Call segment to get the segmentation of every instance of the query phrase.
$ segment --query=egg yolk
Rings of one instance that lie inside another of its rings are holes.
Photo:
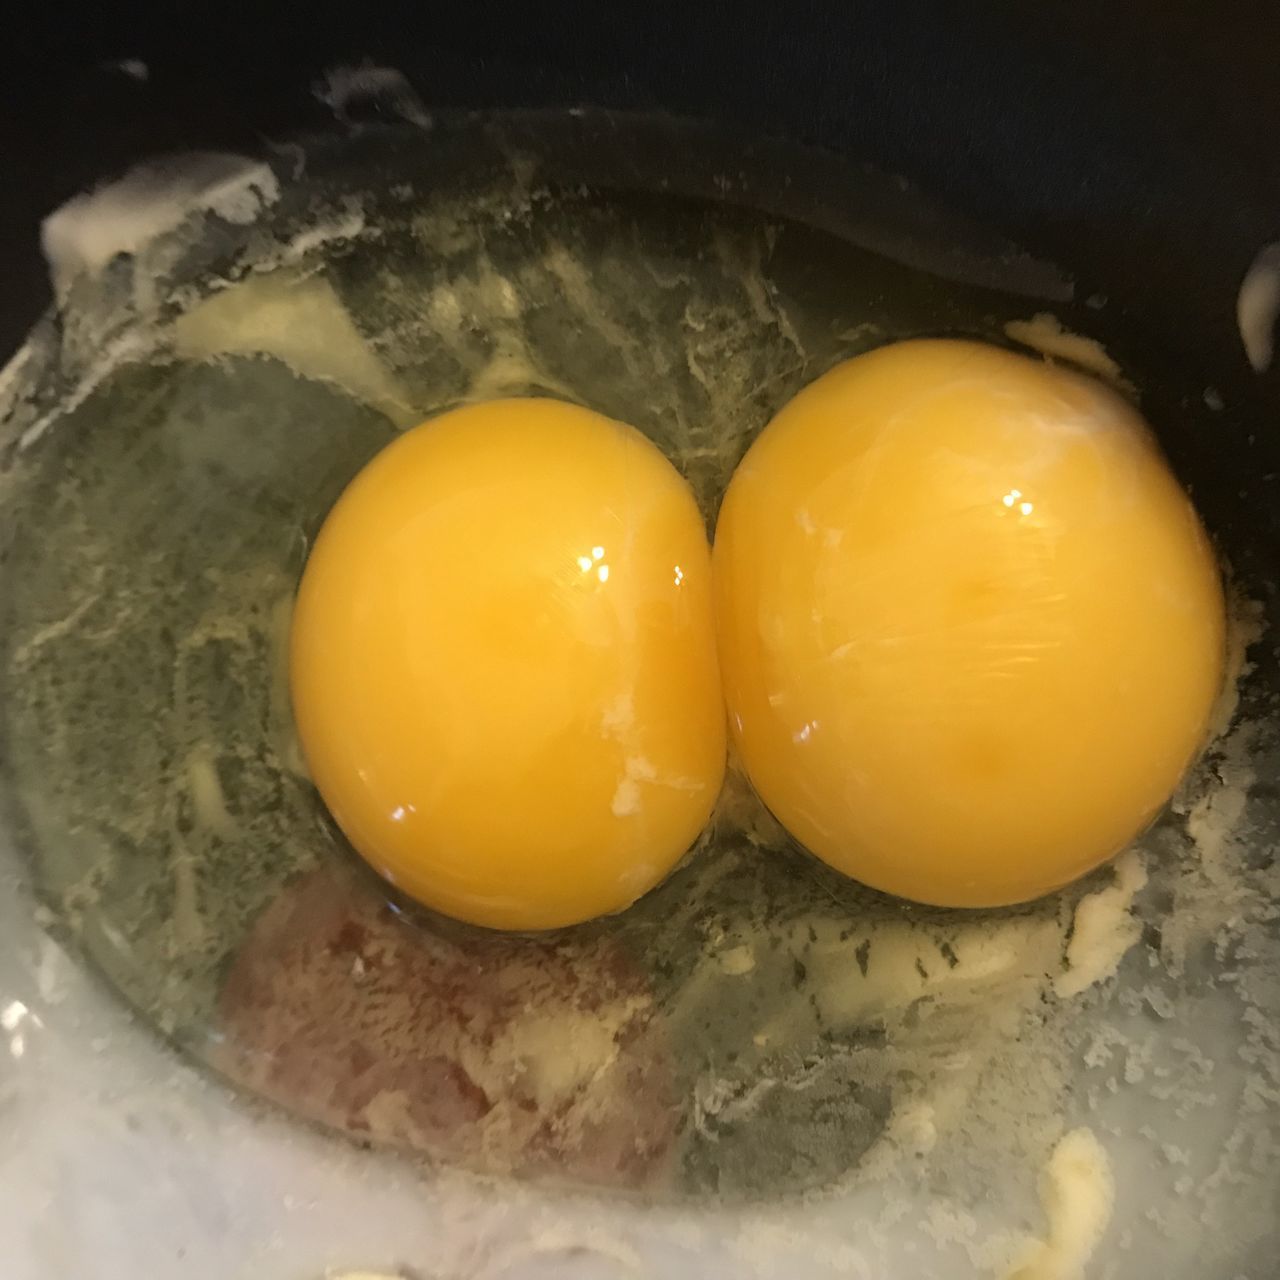
[[[1017,903],[1064,885],[1117,853],[1155,817],[1202,744],[1223,677],[1225,608],[1216,560],[1196,513],[1137,412],[1103,385],[1053,366],[975,342],[915,339],[885,347],[835,367],[786,405],[753,444],[728,488],[715,532],[714,569],[721,666],[735,745],[760,796],[796,839],[832,866],[875,888],[932,904],[975,907]]]
[[[466,921],[499,928],[540,929],[565,925],[624,908],[662,879],[697,837],[717,799],[725,764],[725,724],[716,660],[707,535],[691,491],[662,453],[639,432],[567,402],[513,398],[451,411],[403,435],[376,456],[345,490],[316,539],[298,592],[291,634],[291,683],[296,723],[311,776],[337,822],[357,850],[392,882],[430,907]]]

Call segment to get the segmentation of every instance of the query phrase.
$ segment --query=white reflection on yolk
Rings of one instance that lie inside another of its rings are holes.
[[[588,573],[594,568],[599,582],[603,583],[608,581],[610,574],[609,564],[597,564],[604,558],[605,550],[603,546],[598,545],[591,548],[590,555],[583,555],[576,557],[576,562],[583,573]]]

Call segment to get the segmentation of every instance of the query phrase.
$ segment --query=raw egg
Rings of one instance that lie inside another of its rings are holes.
[[[837,366],[786,405],[750,448],[727,490],[717,525],[714,558],[720,655],[732,736],[760,797],[799,842],[840,871],[881,890],[930,904],[978,907],[1024,902],[1066,884],[1117,853],[1152,821],[1201,746],[1223,677],[1225,613],[1219,570],[1201,522],[1137,411],[1101,383],[1046,363],[967,341],[915,340],[890,345]]]
[[[340,828],[371,865],[410,895],[447,915],[496,928],[541,930],[623,909],[663,879],[698,836],[718,795],[725,764],[725,723],[718,679],[706,530],[692,492],[665,456],[641,432],[580,407],[548,399],[508,399],[453,410],[403,435],[374,458],[341,495],[314,542],[297,595],[291,635],[291,685],[297,729],[311,776]]]

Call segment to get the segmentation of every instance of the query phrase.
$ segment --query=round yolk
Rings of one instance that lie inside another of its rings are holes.
[[[716,800],[725,765],[725,725],[716,662],[707,535],[691,491],[660,451],[636,430],[565,402],[515,398],[451,411],[400,437],[372,460],[335,504],[314,545],[299,589],[291,635],[291,691],[303,751],[318,790],[351,843],[374,867],[416,899],[457,918],[498,928],[537,929],[561,926],[622,909],[661,880],[697,837]]]
[[[1040,362],[973,342],[920,340],[888,346],[835,367],[784,407],[752,446],[730,484],[719,518],[714,555],[720,657],[732,732],[748,774],[763,800],[799,841],[837,869],[880,890],[942,906],[988,906],[1026,901],[1071,881],[1118,852],[1155,817],[1201,745],[1224,674],[1224,601],[1214,555],[1195,512],[1137,413],[1103,385]]]

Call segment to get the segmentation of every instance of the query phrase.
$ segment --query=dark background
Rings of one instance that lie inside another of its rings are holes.
[[[10,31],[0,91],[0,232],[0,360],[10,352],[47,300],[37,242],[39,218],[71,194],[148,153],[187,147],[254,148],[265,138],[330,126],[332,118],[310,91],[325,68],[366,58],[403,70],[429,108],[591,104],[714,117],[835,149],[907,177],[958,212],[985,221],[1030,249],[1109,286],[1114,299],[1223,334],[1231,330],[1238,282],[1260,244],[1280,237],[1280,5],[1271,0],[1222,3],[890,0],[682,6],[584,3],[225,6],[179,1],[159,10],[109,5],[77,13],[51,6]],[[140,83],[110,65],[127,57],[146,62],[150,78]]]

